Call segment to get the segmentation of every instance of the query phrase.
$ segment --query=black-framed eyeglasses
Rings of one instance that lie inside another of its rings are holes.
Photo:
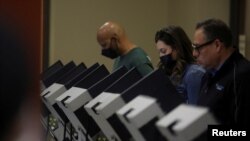
[[[211,40],[206,42],[200,45],[196,44],[192,44],[193,49],[199,52],[201,48],[210,44],[214,42],[216,40],[214,39]]]

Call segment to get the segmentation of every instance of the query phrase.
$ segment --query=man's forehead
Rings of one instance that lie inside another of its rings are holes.
[[[100,42],[105,42],[110,39],[110,37],[108,33],[106,32],[98,32],[97,36],[97,40]]]
[[[205,37],[204,30],[202,29],[197,29],[196,31],[195,29],[194,38],[194,42],[200,42],[205,41]]]

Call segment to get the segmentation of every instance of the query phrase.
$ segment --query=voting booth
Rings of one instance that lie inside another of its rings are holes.
[[[113,128],[109,122],[110,118],[112,121],[113,117],[113,112],[118,108],[125,104],[124,102],[118,99],[117,99],[121,93],[138,81],[143,78],[136,68],[132,68],[134,69],[129,70],[126,74],[116,81],[99,95],[88,103],[89,104],[85,105],[85,109],[87,110],[88,114],[90,114],[108,139],[109,140],[121,140],[121,139],[117,133],[117,131]],[[114,105],[112,105],[108,103],[112,103]]]
[[[165,113],[160,113],[162,116],[180,104],[184,102],[180,95],[176,92],[175,88],[170,81],[161,70],[156,70],[149,74],[128,88],[120,94],[116,93],[117,94],[107,93],[103,98],[97,97],[100,99],[95,101],[95,99],[90,102],[86,107],[87,108],[92,110],[92,116],[103,117],[108,124],[105,126],[109,127],[114,130],[115,134],[109,134],[105,135],[110,139],[114,138],[112,140],[118,139],[118,140],[131,138],[136,139],[136,136],[133,136],[134,132],[128,129],[125,124],[121,122],[121,120],[117,117],[116,112],[117,111],[137,96],[142,94],[156,98],[159,105]],[[151,134],[153,130],[152,129],[148,122],[153,123],[147,120],[141,127],[135,130],[141,130],[144,132],[137,132],[144,135],[145,140],[151,140],[155,138],[154,135]],[[125,110],[123,114],[127,114],[128,111],[132,112],[129,108],[127,112]],[[139,105],[134,107],[135,110]],[[99,103],[97,107],[96,103]],[[156,131],[156,128],[153,129]],[[89,105],[92,104],[92,106]],[[127,115],[122,115],[125,116]],[[149,119],[152,120],[154,119]]]
[[[63,63],[59,60],[52,65],[42,72],[41,76],[41,80],[40,84],[41,90],[42,92],[47,86],[48,88],[48,84],[44,84],[45,80],[46,82],[47,80],[48,79],[54,74],[58,71],[63,68],[64,64],[63,66]]]
[[[85,111],[81,108],[85,102],[89,100],[89,96],[86,92],[88,88],[89,88],[96,83],[100,81],[110,74],[104,65],[101,65],[101,66],[91,72],[82,79],[72,87],[57,98],[56,101],[58,106],[68,118],[74,127],[77,131],[79,136],[79,138],[87,138],[90,140],[94,137],[97,132],[101,132],[98,126],[95,126],[95,122],[92,122],[91,128],[89,128],[89,127],[91,120],[86,117],[89,115],[84,112]],[[87,120],[83,120],[86,119],[87,118]]]
[[[49,124],[50,120],[49,116],[51,115],[51,112],[45,104],[46,103],[42,102],[42,118],[41,116],[42,123],[46,128],[47,132],[51,133],[51,134],[55,139],[59,139],[58,140],[63,138],[63,136],[62,134],[64,129],[62,124],[61,123],[57,124],[54,125],[56,126],[50,126]],[[55,82],[59,80],[62,77],[68,73],[74,68],[76,67],[75,63],[72,61],[71,61],[65,65],[61,68],[55,71],[55,72],[45,79],[44,78],[40,78],[42,79],[42,83],[44,86],[44,90],[42,92],[51,85]]]
[[[214,125],[218,124],[218,123],[213,116],[209,111],[208,108],[184,104],[181,104],[159,120],[160,121],[157,121],[156,125],[158,129],[165,138],[166,140],[173,141],[184,141],[182,140],[189,141],[203,141],[207,139],[206,130],[207,132],[208,125]]]
[[[95,138],[96,135],[100,134],[101,130],[100,129],[96,123],[87,113],[83,107],[90,101],[102,92],[109,86],[122,76],[128,71],[125,67],[122,67],[107,76],[90,87],[78,86],[73,87],[69,90],[56,99],[57,102],[60,107],[64,112],[66,114],[70,121],[81,136],[86,136],[86,134],[84,134],[84,130],[91,138]],[[92,76],[96,76],[96,73],[95,75]]]
[[[157,99],[147,96],[143,95],[139,95],[124,106],[116,112],[117,115],[119,119],[122,123],[120,124],[124,124],[129,133],[129,138],[131,138],[134,140],[146,141],[147,140],[154,140],[161,141],[165,140],[160,133],[155,127],[155,123],[164,116],[165,112],[161,109],[157,102]],[[124,133],[125,131],[119,133],[124,136],[123,137],[123,139],[127,138],[123,135]]]
[[[78,79],[76,76],[87,68],[85,66],[83,63],[76,66],[75,66],[67,72],[62,75],[62,77],[60,77],[50,86],[44,90],[41,94],[43,104],[45,104],[45,106],[52,115],[56,117],[54,120],[60,121],[58,122],[53,122],[58,126],[52,126],[52,128],[51,130],[56,134],[55,136],[60,139],[65,138],[66,134],[63,132],[67,132],[67,130],[65,130],[66,126],[67,120],[63,119],[63,117],[59,117],[54,107],[53,108],[55,101],[54,99],[69,88],[70,88],[72,84],[73,84],[71,80]],[[67,67],[67,66],[68,65],[64,66]],[[51,81],[52,83],[52,78]],[[71,62],[70,64],[72,64]],[[49,126],[48,124],[47,126]]]
[[[164,141],[168,140],[173,141],[191,140],[199,141],[204,139],[208,124],[218,124],[211,113],[206,108],[184,104],[185,102],[182,96],[178,93],[168,77],[164,74],[162,70],[158,69],[143,77],[136,68],[128,70],[123,66],[110,74],[104,65],[94,64],[88,68],[82,63],[77,65],[72,61],[63,66],[62,61],[58,61],[41,74],[41,95],[45,110],[42,115],[42,121],[45,127],[49,127],[48,115],[53,115],[58,121],[57,126],[50,130],[57,141],[62,141],[66,138],[76,141],[91,141],[103,139],[113,141],[125,141],[129,140],[140,141],[152,141],[150,140]]]

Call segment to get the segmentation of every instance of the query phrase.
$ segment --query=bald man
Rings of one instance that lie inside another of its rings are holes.
[[[144,76],[153,71],[153,66],[147,54],[139,47],[130,41],[127,36],[125,32],[124,28],[117,23],[110,21],[105,23],[101,26],[97,32],[97,40],[100,45],[101,45],[102,51],[102,55],[110,58],[115,60],[113,67],[113,71],[120,67],[124,66],[128,69],[134,68],[135,66],[142,76]]]

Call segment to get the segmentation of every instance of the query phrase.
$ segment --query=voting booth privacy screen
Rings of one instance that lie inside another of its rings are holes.
[[[134,140],[142,141],[162,140],[171,140],[175,141],[182,140],[201,140],[205,139],[204,133],[206,133],[208,124],[218,124],[209,110],[203,107],[194,106],[186,104],[182,96],[177,92],[175,87],[161,69],[157,69],[143,77],[136,68],[128,69],[123,66],[110,73],[103,64],[95,63],[88,67],[83,63],[75,64],[73,60],[65,64],[58,60],[53,64],[41,73],[41,96],[43,104],[43,111],[41,114],[41,121],[48,136],[49,133],[55,140],[61,141],[70,140],[76,141],[99,140],[121,141]]]

